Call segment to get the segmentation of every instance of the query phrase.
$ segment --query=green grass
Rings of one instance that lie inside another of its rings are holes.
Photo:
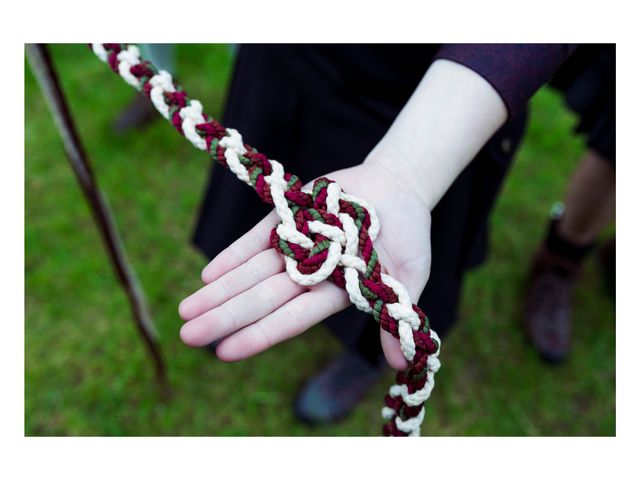
[[[160,402],[149,359],[132,323],[128,304],[110,266],[86,204],[64,156],[62,145],[30,70],[26,67],[25,176],[26,317],[25,334],[25,431],[27,435],[379,435],[381,424],[379,413],[382,398],[394,375],[389,371],[353,415],[338,425],[312,429],[295,422],[290,406],[300,383],[341,349],[321,325],[256,357],[236,364],[224,364],[209,354],[183,346],[179,338],[178,301],[200,286],[199,273],[205,261],[188,243],[210,165],[207,158],[160,121],[141,133],[117,137],[110,130],[111,122],[132,97],[132,89],[106,69],[84,45],[55,46],[52,52],[75,118],[101,185],[112,206],[130,258],[144,286],[165,353],[174,394],[169,402]],[[423,431],[430,435],[615,435],[615,303],[606,295],[593,260],[588,261],[575,296],[574,348],[569,363],[553,369],[542,364],[524,342],[517,324],[522,287],[529,259],[543,233],[550,203],[562,198],[566,182],[584,148],[582,142],[571,134],[575,121],[554,92],[545,89],[534,97],[528,135],[492,218],[491,254],[486,265],[469,275],[465,286],[459,325],[444,342],[436,388],[431,398]],[[231,66],[231,50],[225,46],[186,45],[177,48],[180,79],[214,116],[220,113]]]

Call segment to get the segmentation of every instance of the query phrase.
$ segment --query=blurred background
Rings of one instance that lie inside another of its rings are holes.
[[[178,301],[201,286],[200,272],[206,261],[189,243],[210,166],[208,156],[194,148],[162,120],[143,130],[115,135],[112,122],[132,100],[133,89],[107,69],[85,45],[53,45],[51,53],[97,179],[112,208],[128,254],[144,288],[167,362],[173,397],[162,401],[154,380],[151,362],[131,319],[128,302],[114,274],[88,208],[65,157],[60,138],[29,67],[25,64],[25,434],[39,435],[380,435],[382,399],[394,377],[390,369],[352,415],[334,426],[309,427],[297,422],[290,407],[301,384],[341,349],[337,341],[321,326],[249,360],[233,364],[222,363],[207,350],[188,349],[179,339]],[[458,324],[444,342],[435,390],[429,401],[422,435],[615,435],[615,305],[593,256],[587,260],[574,295],[573,344],[570,359],[562,365],[546,366],[524,340],[520,326],[525,281],[530,261],[545,232],[551,204],[563,198],[569,178],[585,150],[584,141],[572,133],[577,121],[557,92],[545,87],[532,99],[528,132],[491,219],[491,249],[487,263],[467,276]],[[233,62],[233,49],[225,45],[178,45],[176,55],[179,82],[215,116],[220,116]],[[615,227],[610,226],[603,237],[611,237]]]

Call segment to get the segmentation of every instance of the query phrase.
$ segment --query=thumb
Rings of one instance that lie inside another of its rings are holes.
[[[399,340],[394,337],[388,332],[380,328],[380,338],[383,351],[388,364],[395,370],[403,370],[408,368],[408,362],[402,353]]]
[[[409,365],[407,360],[402,352],[399,339],[395,338],[392,334],[380,328],[380,338],[383,351],[386,359],[389,365],[396,370],[405,370]],[[409,271],[398,272],[397,279],[404,285],[408,292],[412,303],[416,303],[419,299],[420,295],[424,288],[427,278],[425,278],[424,272],[413,272]]]

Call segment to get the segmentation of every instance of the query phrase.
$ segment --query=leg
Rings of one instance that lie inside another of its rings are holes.
[[[598,235],[615,218],[615,172],[610,162],[593,150],[589,150],[572,177],[565,198],[565,210],[561,217],[551,222],[546,239],[540,247],[532,265],[529,289],[525,309],[525,324],[527,336],[542,358],[549,363],[559,363],[565,360],[570,350],[571,308],[571,293],[582,263],[587,254],[593,250]]]
[[[589,150],[574,174],[568,188],[565,203],[565,212],[558,224],[558,234],[569,242],[578,245],[587,245],[593,243],[599,234],[615,217],[615,173],[612,167],[603,156],[593,150]]]

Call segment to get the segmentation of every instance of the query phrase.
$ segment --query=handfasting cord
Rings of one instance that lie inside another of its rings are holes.
[[[241,135],[234,129],[226,128],[203,112],[201,103],[188,97],[185,91],[173,82],[171,75],[141,58],[137,46],[124,44],[92,44],[93,52],[128,83],[147,96],[162,115],[197,148],[209,152],[213,159],[229,169],[241,180],[254,188],[263,202],[274,206],[281,223],[272,230],[270,240],[273,248],[284,255],[287,273],[298,284],[309,286],[328,279],[347,291],[351,301],[360,310],[371,313],[382,328],[400,340],[402,352],[410,364],[408,369],[397,374],[396,382],[386,395],[382,415],[388,421],[383,428],[383,434],[394,436],[418,436],[425,413],[424,404],[433,389],[435,373],[439,370],[440,339],[429,327],[428,318],[417,305],[412,303],[404,286],[383,272],[373,245],[380,227],[375,211],[363,200],[344,193],[336,182],[326,178],[316,179],[310,191],[301,190],[303,185],[297,176],[285,172],[283,166],[242,141]]]

